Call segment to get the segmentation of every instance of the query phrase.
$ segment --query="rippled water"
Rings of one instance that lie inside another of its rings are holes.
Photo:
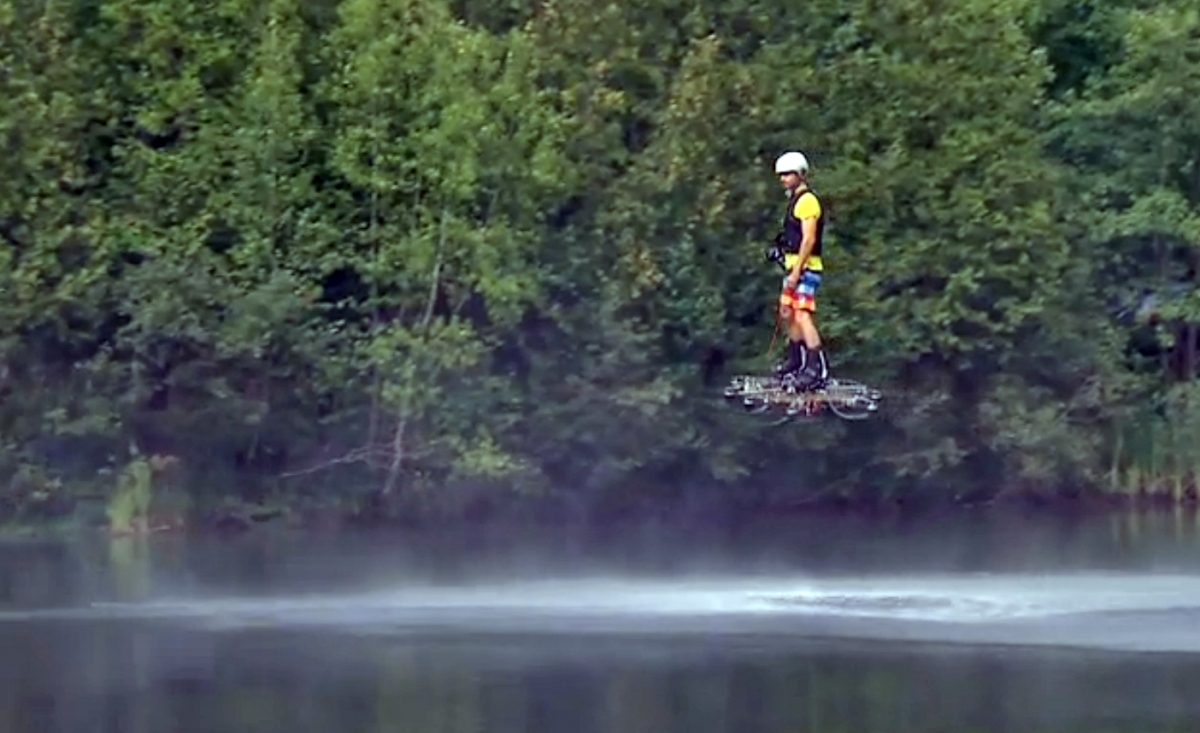
[[[1147,521],[1105,518],[1073,523],[985,516],[900,525],[839,521],[776,522],[746,531],[653,528],[602,539],[560,532],[542,536],[437,536],[260,537],[222,543],[177,540],[0,547],[0,730],[16,733],[77,730],[229,731],[436,730],[471,731],[914,731],[1200,731],[1200,541],[1194,520],[1179,516]]]
[[[54,620],[168,622],[183,628],[224,631],[258,628],[288,628],[351,634],[415,635],[429,632],[652,635],[769,633],[782,639],[820,637],[923,640],[932,642],[1070,646],[1151,651],[1200,651],[1200,575],[1162,574],[1080,573],[1069,574],[917,575],[899,577],[817,578],[783,576],[746,579],[714,577],[701,580],[576,578],[445,587],[420,586],[363,593],[313,593],[262,598],[167,598],[134,602],[94,602],[84,606],[49,610],[0,612],[0,621],[11,623]]]

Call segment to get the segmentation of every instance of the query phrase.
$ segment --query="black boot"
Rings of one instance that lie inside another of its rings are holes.
[[[809,389],[822,389],[829,383],[829,373],[827,361],[825,354],[822,348],[814,350],[809,350],[805,372],[806,381]]]
[[[812,365],[812,355],[802,342],[794,342],[793,347],[797,355],[796,360],[800,366],[780,376],[781,385],[789,392],[801,392],[810,390],[811,378],[807,375]]]
[[[775,368],[775,376],[779,378],[783,378],[789,375],[797,373],[805,368],[805,356],[804,347],[802,342],[789,340],[788,345],[788,350],[786,359]]]

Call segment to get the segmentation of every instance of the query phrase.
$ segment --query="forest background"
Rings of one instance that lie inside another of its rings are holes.
[[[1195,387],[1200,248],[1200,12],[1192,0],[643,0],[0,0],[0,522],[81,516],[125,527],[232,513],[460,518],[537,506],[583,515],[778,507],[825,502],[981,502],[1012,496],[1095,497],[1147,494],[1191,502],[1200,462],[1200,396]],[[780,273],[762,258],[780,220],[784,195],[770,165],[781,151],[803,149],[831,217],[818,318],[836,374],[882,387],[886,409],[874,420],[765,427],[719,398],[729,374],[767,368]]]

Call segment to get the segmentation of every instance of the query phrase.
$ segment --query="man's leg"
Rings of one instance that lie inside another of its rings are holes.
[[[780,299],[780,321],[787,326],[788,343],[785,359],[776,369],[776,374],[781,377],[790,374],[796,374],[803,370],[806,365],[803,332],[796,318],[797,291],[787,289],[785,278],[783,292]]]
[[[819,332],[815,324],[816,294],[821,282],[821,274],[810,271],[804,271],[797,292],[796,302],[794,308],[796,325],[806,353],[805,381],[815,387],[823,387],[828,378],[828,367]]]
[[[800,310],[796,311],[796,319],[801,336],[801,341],[808,352],[806,361],[807,365],[806,371],[813,376],[823,380],[828,379],[828,367],[820,336],[815,323],[814,315],[811,311]]]

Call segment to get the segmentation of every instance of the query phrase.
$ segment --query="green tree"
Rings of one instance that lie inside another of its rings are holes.
[[[386,471],[382,494],[391,494],[404,479],[447,475],[438,467],[454,467],[462,474],[505,475],[521,467],[501,449],[493,431],[505,425],[505,401],[488,375],[487,357],[499,338],[520,319],[527,305],[539,298],[540,285],[534,247],[544,201],[557,189],[559,132],[557,117],[532,81],[529,41],[520,30],[498,37],[457,24],[444,4],[431,0],[392,2],[354,0],[342,4],[339,25],[329,38],[330,67],[337,70],[323,93],[333,109],[330,159],[334,173],[345,181],[347,196],[338,208],[344,239],[335,255],[337,266],[352,273],[363,294],[354,309],[365,318],[356,323],[351,370],[372,376],[374,399],[366,454],[380,458]]]
[[[1120,350],[1113,349],[1111,358],[1131,370],[1116,373],[1105,405],[1115,468],[1134,460],[1140,472],[1158,478],[1169,472],[1177,485],[1194,471],[1195,457],[1180,436],[1190,435],[1195,411],[1184,390],[1163,390],[1173,378],[1195,379],[1197,365],[1200,301],[1195,294],[1200,258],[1200,128],[1195,121],[1200,81],[1194,63],[1200,56],[1200,14],[1190,4],[1167,1],[1149,7],[1123,10],[1111,23],[1120,32],[1117,59],[1103,74],[1092,77],[1079,96],[1057,106],[1051,148],[1075,168],[1080,209],[1078,228],[1092,266],[1092,288],[1098,302],[1123,322],[1111,338],[1130,358],[1119,360]],[[1141,479],[1129,479],[1129,488],[1140,488]],[[1148,405],[1166,418],[1147,413]]]
[[[69,3],[5,3],[0,3],[0,133],[6,153],[0,165],[0,292],[5,293],[0,306],[0,425],[5,474],[20,461],[57,462],[62,467],[87,463],[91,456],[49,449],[50,437],[76,431],[76,420],[105,422],[72,365],[92,352],[100,319],[94,308],[94,294],[106,276],[107,262],[97,242],[102,170],[97,156],[103,133],[104,98],[97,88],[93,60],[76,31],[79,20]]]

